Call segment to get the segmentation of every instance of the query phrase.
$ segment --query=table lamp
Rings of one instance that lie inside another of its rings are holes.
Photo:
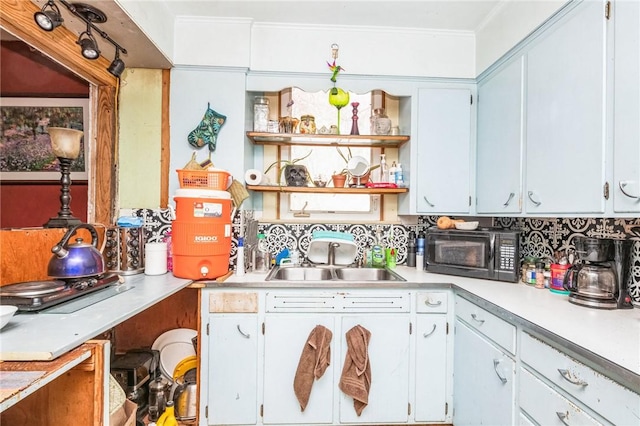
[[[46,228],[68,228],[76,225],[82,223],[81,220],[73,216],[70,207],[71,198],[70,191],[71,182],[70,173],[70,169],[73,162],[79,156],[83,132],[69,128],[49,127],[48,132],[50,136],[53,154],[58,158],[60,165],[61,177],[60,181],[61,187],[61,192],[60,197],[61,207],[57,217],[52,217],[47,223],[43,225]]]

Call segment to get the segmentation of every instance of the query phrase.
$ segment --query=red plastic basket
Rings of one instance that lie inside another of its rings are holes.
[[[222,170],[177,170],[179,182],[181,188],[206,188],[214,190],[225,190],[228,188],[230,173]]]

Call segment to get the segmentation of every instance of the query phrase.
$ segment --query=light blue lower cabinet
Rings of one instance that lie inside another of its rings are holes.
[[[456,426],[471,425],[509,425],[514,424],[515,416],[515,362],[511,357],[465,323],[457,319],[455,323],[454,352],[454,371],[453,422]]]

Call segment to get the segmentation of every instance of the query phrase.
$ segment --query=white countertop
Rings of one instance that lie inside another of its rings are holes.
[[[126,276],[123,286],[132,287],[128,290],[75,312],[67,314],[39,313],[17,313],[0,332],[0,361],[41,361],[52,360],[113,327],[189,285],[191,281],[174,277],[171,273],[149,277],[143,274]]]
[[[405,278],[408,282],[392,284],[391,288],[425,288],[450,287],[460,289],[487,301],[543,329],[623,368],[640,377],[640,309],[624,310],[602,310],[579,306],[569,303],[566,296],[539,289],[520,283],[509,283],[460,277],[430,273],[399,265],[395,271]],[[125,277],[125,285],[133,285],[132,289],[71,314],[17,314],[0,332],[0,360],[51,360],[120,323],[189,285],[189,280],[175,278],[171,273],[158,276],[146,276],[142,274]],[[278,287],[277,283],[263,281],[267,274],[249,273],[242,276],[233,275],[223,283],[210,283],[218,287]],[[349,287],[335,282],[331,286]],[[316,288],[322,288],[324,283],[318,283]]]

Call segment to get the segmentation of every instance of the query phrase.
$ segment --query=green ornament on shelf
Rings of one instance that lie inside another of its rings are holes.
[[[329,95],[329,103],[333,106],[337,108],[337,122],[338,134],[340,134],[340,109],[349,104],[349,100],[350,98],[349,93],[340,88],[335,87],[330,90]]]

